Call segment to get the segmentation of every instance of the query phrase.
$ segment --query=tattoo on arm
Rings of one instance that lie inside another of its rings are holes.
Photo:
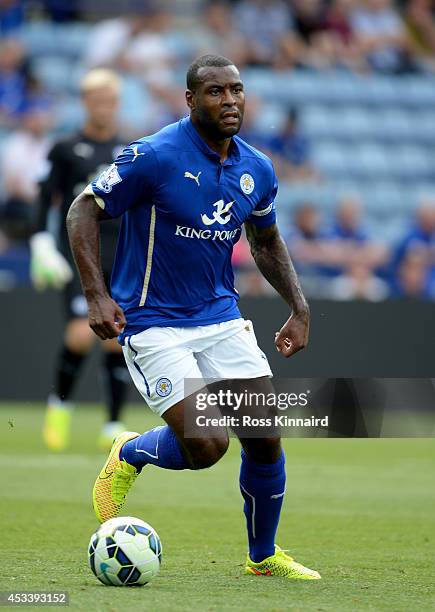
[[[295,270],[286,246],[282,238],[276,225],[271,226],[267,228],[260,228],[251,223],[245,222],[245,228],[252,255],[259,270],[266,279],[282,297],[293,310],[294,313],[308,311],[308,306],[304,296]]]
[[[84,293],[86,298],[95,297],[108,297],[108,292],[104,280],[100,258],[100,235],[99,222],[111,218],[97,204],[92,196],[81,194],[74,201],[69,210],[66,221],[70,245],[79,273]]]

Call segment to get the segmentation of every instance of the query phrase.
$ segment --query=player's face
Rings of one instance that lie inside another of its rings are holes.
[[[228,66],[220,68],[208,67],[201,68],[198,75],[202,81],[195,92],[187,92],[187,102],[197,122],[212,139],[219,140],[231,137],[238,133],[242,125],[245,103],[244,88],[238,71],[235,66]]]
[[[108,86],[99,88],[86,92],[82,98],[84,106],[90,122],[96,127],[106,128],[115,123],[119,105],[119,96],[118,91],[114,88]]]

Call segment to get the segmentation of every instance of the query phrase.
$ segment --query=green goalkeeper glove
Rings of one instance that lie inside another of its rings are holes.
[[[73,278],[73,273],[70,265],[61,253],[57,250],[53,236],[47,231],[35,233],[30,239],[30,249],[31,253],[30,274],[33,286],[40,291],[50,287],[61,289]]]

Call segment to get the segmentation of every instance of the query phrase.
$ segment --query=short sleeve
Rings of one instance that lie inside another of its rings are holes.
[[[114,162],[86,187],[84,194],[93,195],[98,205],[112,217],[118,217],[128,210],[140,204],[145,204],[151,200],[156,187],[157,175],[157,161],[154,151],[147,142],[140,141],[132,143],[124,149]]]
[[[266,194],[253,210],[248,218],[249,222],[259,227],[265,228],[275,224],[276,222],[275,198],[278,190],[278,180],[272,167],[271,174],[270,187]]]

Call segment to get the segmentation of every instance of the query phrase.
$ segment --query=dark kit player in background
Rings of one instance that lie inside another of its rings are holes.
[[[43,434],[46,445],[53,450],[61,451],[69,446],[72,405],[69,401],[83,363],[96,341],[96,337],[89,328],[87,321],[87,307],[68,242],[65,220],[71,202],[93,178],[112,162],[122,150],[124,144],[118,135],[117,116],[121,85],[119,77],[113,72],[105,69],[97,69],[90,72],[83,78],[80,88],[81,97],[86,116],[84,126],[80,132],[55,144],[48,156],[50,167],[49,174],[41,186],[40,208],[36,234],[31,238],[31,274],[34,285],[40,289],[50,286],[63,288],[67,320],[62,347],[57,360],[53,392],[49,396]],[[107,411],[107,419],[99,438],[99,444],[102,449],[110,448],[113,438],[125,428],[119,420],[120,412],[124,399],[128,374],[119,344],[113,339],[102,343],[104,354],[102,373]],[[119,228],[119,222],[115,220],[104,225],[101,243],[101,261],[105,279],[109,284]],[[57,242],[47,230],[50,223],[49,210],[57,213]]]

